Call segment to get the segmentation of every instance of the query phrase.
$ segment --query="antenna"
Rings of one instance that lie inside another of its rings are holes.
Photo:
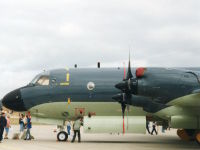
[[[76,65],[75,63],[74,68],[77,68],[77,64]]]
[[[100,66],[100,62],[98,62],[97,65],[98,68],[102,67]]]

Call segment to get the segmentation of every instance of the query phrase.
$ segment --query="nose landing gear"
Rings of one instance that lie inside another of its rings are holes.
[[[59,128],[59,133],[57,135],[57,140],[61,142],[64,142],[68,140],[68,135],[66,131],[65,133],[64,126],[57,126],[58,130]]]
[[[57,135],[57,140],[63,142],[67,141],[68,138],[68,134],[64,131],[60,131]]]

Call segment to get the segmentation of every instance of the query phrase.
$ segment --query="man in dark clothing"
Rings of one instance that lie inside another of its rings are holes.
[[[30,131],[32,127],[31,119],[31,115],[30,112],[29,112],[26,117],[27,121],[26,120],[27,124],[26,126],[27,128],[26,136],[25,140],[31,140],[31,135]]]
[[[5,117],[5,113],[3,111],[0,118],[0,142],[2,142],[3,138],[4,128],[6,127],[7,121]]]
[[[156,122],[154,120],[153,124],[152,129],[153,127],[151,134],[152,136],[155,131],[156,135],[158,134],[156,128]]]
[[[151,134],[149,128],[149,121],[147,119],[146,124],[146,128],[149,134]]]

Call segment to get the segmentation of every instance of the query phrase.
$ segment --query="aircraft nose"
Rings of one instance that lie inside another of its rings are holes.
[[[2,100],[0,100],[0,112],[2,109]]]
[[[21,95],[20,89],[17,89],[9,93],[3,98],[2,102],[3,106],[9,109],[16,111],[26,111],[26,109],[22,98]]]

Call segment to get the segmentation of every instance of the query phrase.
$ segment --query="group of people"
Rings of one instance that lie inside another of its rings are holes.
[[[80,129],[83,124],[83,120],[82,117],[78,117],[78,118],[73,124],[73,130],[74,132],[73,137],[71,142],[74,143],[75,140],[77,135],[78,135],[78,142],[81,142],[81,136]],[[68,135],[71,135],[71,124],[69,121],[67,124],[67,131]]]
[[[18,137],[15,139],[19,139],[20,138],[26,140],[31,140],[33,137],[30,132],[32,127],[31,119],[31,115],[29,111],[26,115],[22,114],[20,114],[19,119],[19,125],[20,127]],[[7,115],[7,113],[3,111],[2,111],[0,115],[0,142],[4,141],[2,140],[4,139],[8,139],[9,129],[11,128],[10,121],[10,115]],[[74,132],[73,137],[71,142],[73,143],[75,141],[77,134],[78,136],[78,142],[81,142],[81,138],[80,129],[83,124],[83,122],[82,117],[78,117],[78,118],[73,124],[73,128]],[[71,135],[71,124],[69,121],[67,124],[67,129],[68,135]],[[3,137],[4,131],[5,129],[5,135],[3,139]]]
[[[28,112],[25,117],[23,114],[20,114],[19,123],[20,127],[20,131],[21,139],[27,140],[31,140],[32,139],[31,132],[30,132],[32,127],[31,116],[30,112]]]
[[[20,136],[22,132],[22,136],[21,137],[25,140],[31,140],[31,135],[30,131],[32,127],[31,118],[31,117],[30,113],[27,113],[25,117],[22,113],[20,116],[19,121],[20,129],[20,133],[19,137]],[[0,118],[0,144],[3,140],[4,139],[8,139],[9,129],[10,131],[11,126],[10,119],[10,115],[5,112],[6,111],[1,111]],[[5,129],[5,135],[3,139],[3,137],[4,131]]]

